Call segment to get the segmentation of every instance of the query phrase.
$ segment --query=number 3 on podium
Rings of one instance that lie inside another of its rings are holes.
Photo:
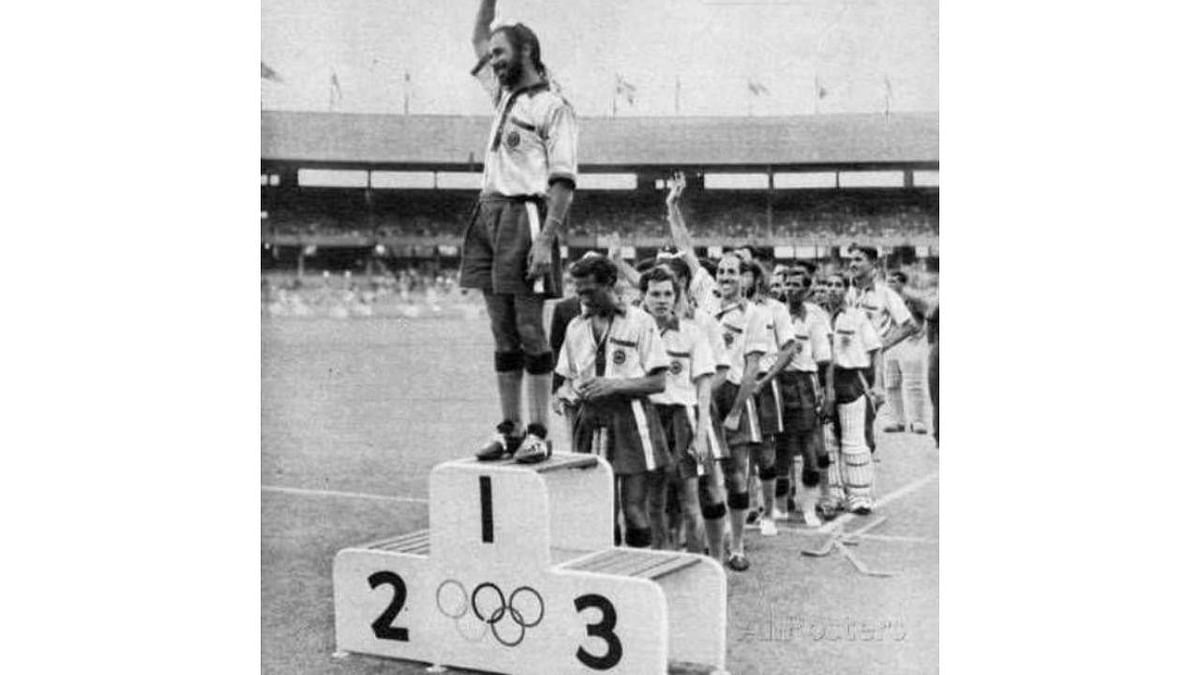
[[[587,635],[601,638],[607,645],[606,651],[600,656],[593,655],[580,646],[576,651],[576,656],[584,665],[597,670],[606,670],[615,666],[621,659],[623,652],[621,641],[613,631],[617,620],[616,612],[611,602],[603,596],[596,594],[587,594],[576,598],[574,604],[578,613],[590,608],[598,609],[601,615],[598,623],[589,624],[586,628]]]

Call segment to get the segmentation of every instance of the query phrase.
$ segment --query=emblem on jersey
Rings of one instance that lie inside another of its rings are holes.
[[[626,360],[626,356],[624,350],[616,349],[613,354],[612,359],[613,363],[617,365],[622,365]]]
[[[671,374],[676,375],[680,374],[682,370],[682,364],[677,360],[673,360],[670,365],[669,369]]]
[[[516,130],[512,130],[505,136],[505,145],[511,150],[516,149],[520,143],[520,135]]]
[[[726,331],[723,336],[726,347],[732,347],[734,339],[734,335],[731,331]]]

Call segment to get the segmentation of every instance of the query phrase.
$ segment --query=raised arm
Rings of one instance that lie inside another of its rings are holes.
[[[669,191],[666,202],[668,211],[668,219],[673,243],[682,255],[694,278],[700,268],[699,260],[695,254],[694,243],[690,234],[686,227],[679,205],[683,190],[686,186],[686,178],[682,172],[676,172]]]
[[[477,13],[472,36],[472,43],[477,59],[482,60],[487,58],[491,24],[495,17],[495,10],[496,0],[481,0],[479,9]]]

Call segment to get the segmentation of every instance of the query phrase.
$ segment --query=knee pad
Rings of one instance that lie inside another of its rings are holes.
[[[817,465],[819,469],[828,469],[831,464],[831,460],[829,454],[818,456],[817,461]]]
[[[725,517],[727,513],[727,509],[725,503],[723,503],[709,505],[705,504],[701,506],[701,511],[702,517],[706,520],[718,520]]]
[[[506,372],[521,371],[524,366],[524,353],[520,351],[514,351],[510,352],[494,352],[494,366],[496,372]]]
[[[775,466],[769,466],[760,468],[759,475],[760,480],[772,480],[778,478],[778,473]]]
[[[781,477],[776,479],[775,497],[785,497],[789,495],[790,491],[790,479],[786,477]]]
[[[640,528],[628,527],[625,540],[627,546],[634,548],[645,548],[649,547],[652,541],[651,528]]]
[[[750,500],[750,496],[748,491],[743,492],[730,493],[727,498],[728,507],[732,510],[746,510],[749,508]]]
[[[523,354],[525,371],[529,374],[534,375],[543,375],[551,373],[554,368],[553,352],[545,352],[537,355]]]
[[[810,488],[818,486],[820,483],[820,472],[814,469],[806,468],[802,469],[801,480],[802,485]]]

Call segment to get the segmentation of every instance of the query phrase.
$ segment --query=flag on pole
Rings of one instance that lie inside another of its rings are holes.
[[[890,116],[890,106],[893,94],[890,80],[885,74],[884,79],[885,94],[884,107],[884,111],[885,117]]]
[[[342,99],[342,92],[339,80],[336,72],[331,71],[330,86],[330,100],[329,107],[331,111],[334,109],[335,101],[339,103]]]
[[[260,61],[260,77],[269,81],[283,83],[283,78],[275,71],[264,63]]]
[[[408,116],[409,112],[410,91],[411,83],[410,73],[405,70],[404,77],[404,114]]]
[[[675,77],[675,114],[678,115],[680,114],[680,105],[681,83],[679,76]]]
[[[626,80],[618,73],[616,77],[615,95],[624,98],[629,105],[633,106],[636,95],[636,86]]]
[[[749,90],[752,95],[757,96],[771,93],[766,87],[757,81],[748,79],[747,84]]]

